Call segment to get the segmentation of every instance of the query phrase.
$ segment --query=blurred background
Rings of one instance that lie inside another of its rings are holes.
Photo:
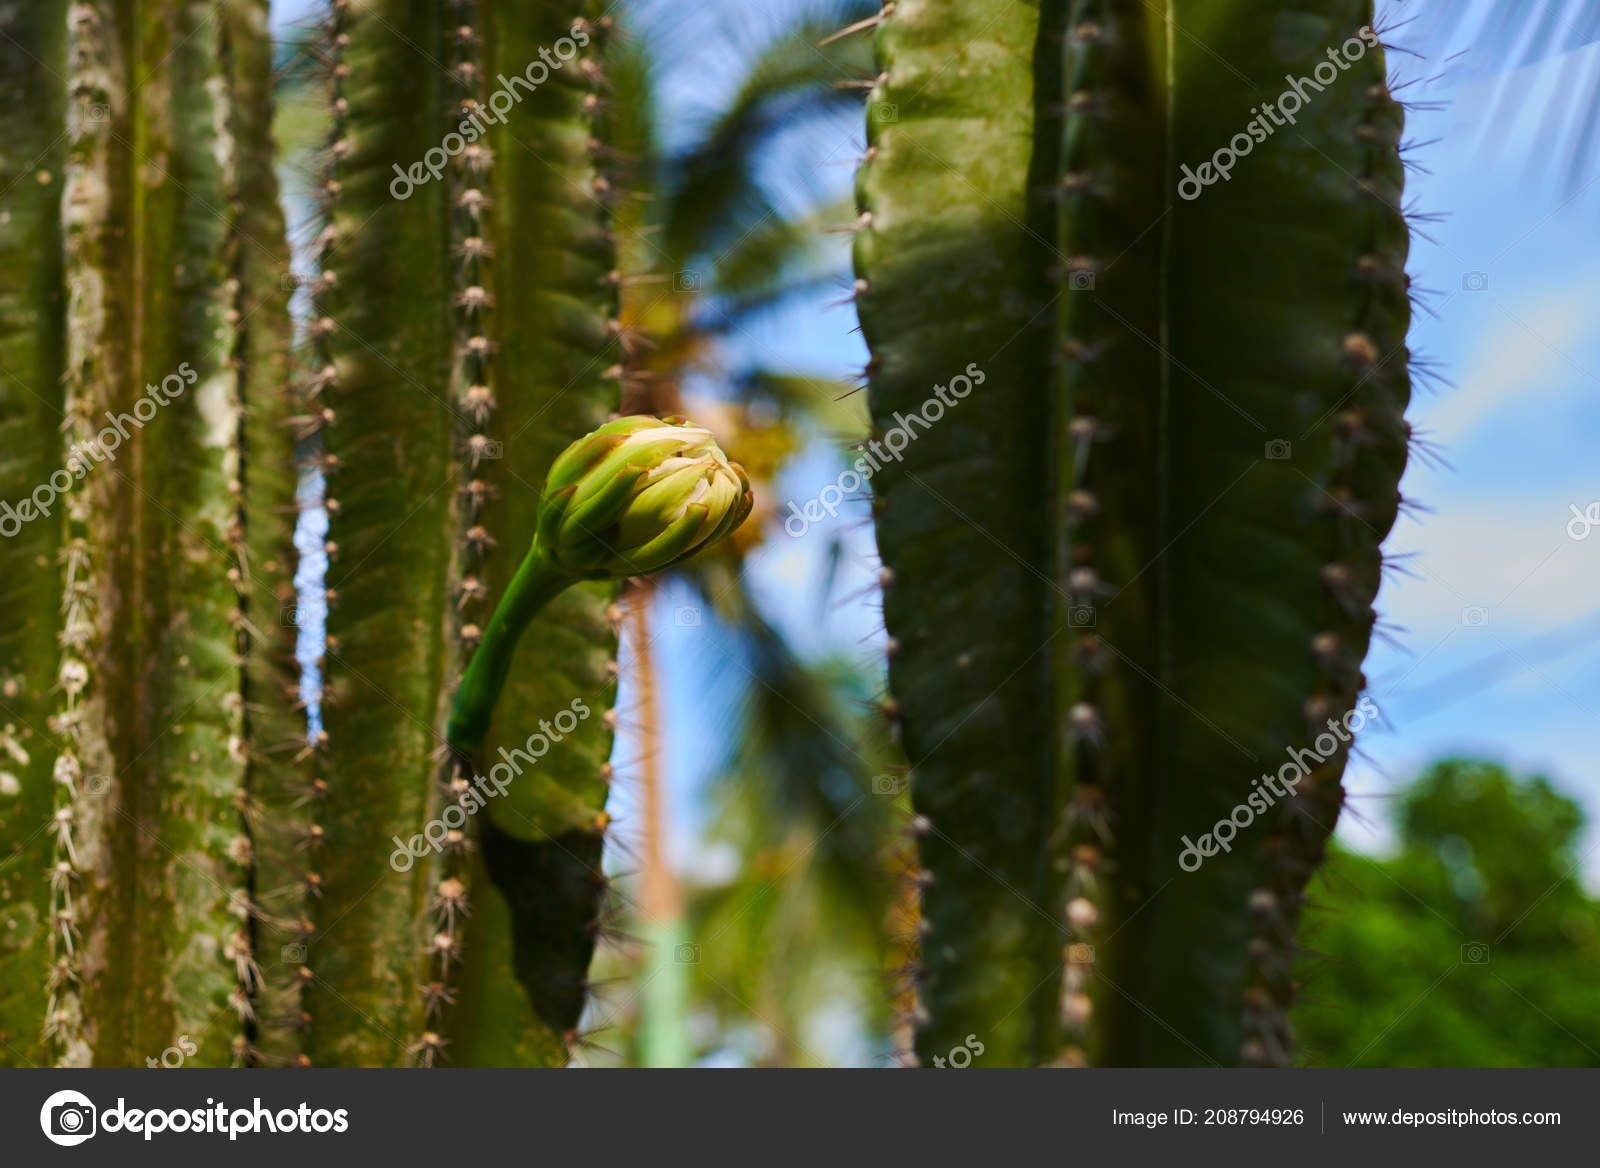
[[[915,913],[907,899],[904,774],[870,710],[882,687],[882,638],[869,510],[863,498],[797,537],[784,530],[788,500],[807,501],[836,477],[867,424],[858,378],[866,357],[851,310],[848,244],[871,36],[822,42],[878,6],[834,0],[635,0],[615,6],[630,49],[611,77],[637,192],[617,223],[629,267],[625,322],[651,341],[635,403],[661,413],[675,403],[711,428],[757,480],[763,524],[746,524],[736,560],[701,566],[629,595],[613,808],[624,842],[609,858],[629,893],[599,966],[584,1061],[596,1065],[890,1065],[908,1004],[893,995]],[[1378,602],[1386,627],[1365,668],[1382,720],[1361,738],[1336,854],[1316,884],[1298,1025],[1310,1065],[1600,1065],[1599,771],[1591,745],[1600,724],[1600,475],[1596,475],[1600,368],[1600,6],[1589,0],[1390,0],[1378,9],[1394,89],[1408,102],[1408,198],[1417,231],[1409,273],[1424,293],[1409,344],[1423,360],[1410,418],[1430,442],[1404,479],[1408,508],[1387,549],[1402,558]],[[281,76],[279,123],[292,221],[321,128],[299,39],[319,0],[276,0]],[[314,600],[324,568],[316,508],[305,512],[301,594]],[[321,631],[309,621],[303,659],[315,661]]]

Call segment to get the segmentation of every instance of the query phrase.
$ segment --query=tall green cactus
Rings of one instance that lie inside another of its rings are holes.
[[[451,828],[441,855],[392,872],[395,844],[447,813],[467,778],[444,753],[444,729],[453,687],[531,538],[543,471],[560,447],[600,422],[617,401],[614,242],[608,232],[601,117],[603,27],[562,4],[453,3],[446,12],[402,0],[334,0],[321,49],[329,72],[333,127],[321,184],[327,219],[319,240],[310,386],[321,421],[319,463],[328,483],[330,611],[324,673],[326,742],[318,742],[316,775],[302,799],[328,844],[302,895],[307,953],[292,975],[302,981],[303,1057],[316,1064],[544,1064],[564,1062],[585,1000],[585,974],[598,929],[615,646],[606,584],[565,593],[528,640],[540,646],[540,668],[517,671],[488,751],[516,748],[576,699],[595,711],[472,825]],[[410,165],[449,157],[438,175],[404,179]],[[396,31],[428,62],[419,86],[417,61],[395,50]]]
[[[290,377],[283,223],[274,186],[267,0],[0,0],[0,76],[8,86],[0,175],[0,735],[0,1060],[134,1066],[187,1038],[200,1065],[561,1064],[573,1049],[602,918],[616,618],[609,581],[566,587],[528,630],[479,757],[446,748],[456,688],[537,531],[545,468],[617,405],[627,343],[619,316],[601,3],[331,0],[315,47],[330,94],[304,374]],[[913,767],[923,898],[920,1056],[931,1061],[978,1036],[989,1063],[1285,1063],[1299,901],[1341,804],[1339,719],[1355,705],[1409,433],[1399,108],[1387,90],[1368,0],[897,0],[882,11],[856,252],[878,445],[871,446],[891,660],[887,703]],[[324,480],[331,531],[323,731],[308,741],[294,681],[295,446]],[[461,802],[471,780],[521,749],[520,774],[469,826]],[[1179,852],[1244,807],[1253,822],[1191,872]],[[1322,756],[1289,794],[1257,788],[1298,747]],[[1299,76],[1293,125],[1259,111]],[[404,844],[438,822],[457,824],[419,857]],[[544,728],[580,703],[587,713],[555,742]]]
[[[1401,212],[1400,109],[1387,88],[1369,0],[1163,0],[1157,3],[898,0],[882,12],[856,248],[859,312],[872,353],[870,399],[881,441],[911,431],[874,481],[891,657],[889,707],[910,757],[925,871],[921,1059],[933,1060],[978,1034],[991,1064],[1278,1064],[1290,1060],[1291,969],[1301,894],[1339,811],[1347,744],[1328,732],[1358,701],[1385,536],[1395,517],[1407,447],[1407,229]],[[1323,735],[1336,744],[1287,797],[1251,803],[1256,784]],[[1190,873],[1178,856],[1239,806],[1256,822]],[[1261,106],[1304,76],[1294,125],[1268,119]],[[1237,156],[1227,177],[1206,161],[1231,144]]]
[[[490,132],[498,194],[490,233],[496,341],[490,368],[504,458],[491,467],[494,490],[479,520],[502,549],[482,569],[482,584],[494,600],[503,596],[534,535],[543,471],[568,442],[598,426],[619,405],[622,358],[618,321],[617,246],[609,226],[612,197],[602,65],[609,24],[601,20],[605,4],[544,1],[490,10],[483,62],[489,85],[524,72],[581,20],[582,53],[521,102],[515,120]],[[601,582],[570,589],[533,622],[524,644],[538,647],[537,666],[517,670],[503,695],[482,757],[490,766],[579,699],[593,711],[489,809],[476,862],[493,878],[473,883],[496,889],[475,912],[467,942],[472,982],[463,1004],[462,1020],[476,1019],[474,1047],[481,1062],[563,1062],[587,997],[587,966],[602,929],[605,885],[599,862],[605,833],[616,675],[616,585]]]
[[[1055,806],[1046,702],[1050,675],[1049,540],[1043,512],[1049,461],[1043,433],[1047,394],[1047,255],[1028,231],[1032,132],[1033,46],[1038,34],[1036,7],[1011,0],[971,4],[899,3],[877,33],[885,69],[868,109],[869,149],[857,189],[870,223],[856,237],[859,313],[872,352],[870,402],[876,426],[886,431],[956,375],[985,380],[873,482],[884,577],[885,620],[891,635],[891,714],[900,718],[918,812],[927,820],[921,855],[934,883],[923,892],[929,968],[923,1003],[935,1020],[922,1039],[952,1047],[978,1026],[995,1033],[996,1060],[1021,1063],[1048,1060],[1058,1040],[1053,995],[1039,984],[1058,961],[1060,946],[1048,907],[1061,899],[1046,854]]]
[[[4,78],[28,94],[8,104],[0,226],[1,486],[14,507],[56,475],[86,468],[42,517],[28,507],[6,528],[0,621],[0,933],[8,974],[0,1009],[3,1061],[136,1066],[180,1043],[190,1065],[561,1064],[574,1042],[606,887],[600,869],[615,670],[608,584],[569,589],[527,639],[548,667],[517,670],[488,748],[516,747],[577,699],[593,712],[487,813],[421,860],[396,847],[451,811],[463,778],[443,746],[455,681],[530,539],[546,465],[616,404],[621,366],[600,66],[606,23],[553,4],[331,0],[315,51],[326,70],[331,131],[317,180],[322,204],[303,374],[291,376],[286,244],[275,179],[267,0],[97,0],[0,6]],[[308,741],[294,660],[296,444],[326,481],[330,570],[323,731]],[[448,154],[438,178],[399,189],[395,167]],[[107,432],[105,412],[129,415],[111,458],[84,452]],[[470,146],[452,136],[474,115],[486,129]]]
[[[39,511],[7,536],[7,587],[16,591],[0,619],[6,654],[7,754],[20,771],[3,826],[8,932],[18,953],[0,1019],[8,1062],[137,1065],[183,1042],[198,1062],[225,1065],[250,1058],[260,983],[255,949],[250,720],[288,714],[288,696],[252,692],[247,675],[267,676],[274,645],[257,631],[259,595],[275,596],[288,568],[279,496],[247,533],[244,511],[290,463],[266,387],[281,383],[287,327],[281,298],[269,294],[283,260],[267,136],[265,3],[101,3],[8,6],[6,76],[29,89],[17,110],[5,210],[7,279],[6,503]]]
[[[318,453],[327,488],[329,606],[322,704],[325,733],[297,810],[325,841],[301,866],[297,916],[308,923],[285,975],[303,980],[304,1054],[315,1065],[403,1065],[414,1040],[412,1002],[424,975],[419,928],[425,897],[420,867],[399,875],[390,867],[393,834],[410,835],[425,819],[435,767],[436,728],[452,652],[446,568],[461,531],[454,512],[453,410],[446,396],[454,351],[447,244],[447,183],[427,183],[402,200],[391,195],[392,165],[420,158],[443,137],[448,97],[440,68],[420,69],[393,46],[409,42],[434,56],[444,50],[446,21],[432,6],[389,0],[341,3],[331,4],[322,51],[329,76],[332,130],[319,183],[326,221],[316,243],[310,408],[321,412]]]

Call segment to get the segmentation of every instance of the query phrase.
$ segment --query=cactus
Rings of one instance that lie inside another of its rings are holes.
[[[517,789],[588,785],[583,872],[540,900],[527,892],[574,850],[551,841],[576,825],[491,824],[509,813],[498,806],[475,825],[481,853],[454,827],[445,854],[400,876],[389,870],[394,844],[445,813],[462,777],[441,754],[452,687],[486,622],[486,606],[511,584],[501,547],[528,546],[542,469],[562,444],[597,423],[615,400],[612,259],[596,156],[602,31],[561,6],[454,3],[446,14],[406,3],[334,2],[321,49],[331,85],[333,127],[326,158],[310,391],[331,414],[317,456],[328,481],[331,589],[324,722],[312,803],[332,848],[305,903],[312,932],[303,995],[309,1061],[372,1064],[446,1059],[472,1064],[562,1061],[583,1000],[582,981],[593,939],[609,727],[600,716],[587,723]],[[565,596],[548,619],[551,668],[507,704],[506,734],[516,745],[575,697],[610,706],[604,586]],[[396,29],[451,67],[418,86],[412,63],[392,51]],[[407,162],[438,157],[453,149],[439,180],[400,185]],[[577,47],[536,86],[520,78],[559,42]],[[530,950],[556,966],[562,992],[554,1002],[524,960]],[[499,106],[507,77],[516,81],[514,116]],[[408,499],[407,514],[395,514],[396,488]],[[465,142],[463,122],[485,127]]]
[[[275,186],[267,0],[0,0],[0,75],[7,85],[0,230],[0,813],[0,946],[9,976],[0,995],[0,1060],[133,1066],[187,1037],[198,1065],[560,1065],[572,1054],[605,912],[617,577],[669,566],[727,532],[749,509],[748,483],[709,446],[681,452],[683,434],[632,468],[654,420],[606,423],[626,373],[650,387],[619,308],[613,139],[637,137],[610,106],[601,3],[330,0],[312,50],[327,83],[329,135],[317,167],[318,231],[299,371],[291,368],[284,229]],[[1165,0],[1153,6],[1098,0],[897,0],[873,20],[878,54],[856,245],[858,309],[869,345],[875,500],[891,648],[889,714],[911,762],[922,894],[919,1056],[929,1061],[979,1035],[987,1063],[1287,1063],[1299,903],[1341,805],[1342,738],[1281,798],[1257,807],[1255,779],[1354,707],[1409,434],[1399,107],[1387,89],[1369,0]],[[326,483],[330,609],[321,695],[297,694],[292,629],[296,455]],[[1295,120],[1231,150],[1284,72],[1320,79]],[[1240,806],[1262,821],[1190,873],[1178,853]],[[721,140],[681,181],[737,204],[750,176],[724,173]],[[511,758],[536,763],[467,823],[468,791]],[[783,59],[727,123],[760,138],[762,92],[789,93]],[[667,233],[675,255],[712,230],[703,200]],[[733,282],[750,306],[776,294],[758,270]],[[696,326],[665,313],[675,353]],[[397,40],[444,67],[419,70]]]
[[[312,795],[331,853],[302,897],[310,940],[300,1010],[309,1028],[304,1055],[314,1063],[560,1064],[568,1057],[585,1000],[589,959],[603,927],[605,808],[613,717],[615,576],[661,566],[636,559],[599,571],[554,565],[574,539],[534,541],[542,522],[558,513],[540,487],[544,470],[575,435],[594,429],[617,403],[621,356],[602,61],[608,27],[593,4],[577,17],[564,4],[452,4],[448,21],[407,3],[334,3],[323,49],[330,76],[333,126],[321,187],[326,206],[315,301],[310,388],[326,415],[316,458],[329,483],[331,585],[325,727]],[[417,98],[409,64],[391,52],[395,28],[451,63],[434,97]],[[442,855],[390,873],[391,844],[429,822],[450,824]],[[480,779],[517,771],[467,831],[461,802]],[[439,181],[414,182],[394,159],[428,159],[460,134]],[[539,668],[512,668],[518,638],[538,647]],[[396,484],[414,504],[396,515]]]
[[[941,1057],[976,1032],[991,1064],[1286,1064],[1295,930],[1304,889],[1340,809],[1343,741],[1285,798],[1254,808],[1255,785],[1357,704],[1382,562],[1407,452],[1407,226],[1401,211],[1400,108],[1388,90],[1368,0],[1169,0],[1159,3],[898,0],[881,12],[856,251],[859,313],[872,354],[869,397],[880,442],[899,434],[902,456],[885,460],[873,483],[891,652],[889,712],[911,762],[924,872],[921,1060]],[[1285,73],[1320,79],[1292,127],[1247,133]],[[1192,873],[1178,866],[1184,838],[1203,835],[1242,805],[1261,820]],[[1228,181],[1179,183],[1245,131]]]
[[[328,515],[328,619],[321,702],[325,730],[292,808],[327,841],[302,859],[279,915],[302,920],[303,960],[288,970],[304,983],[299,998],[302,1056],[313,1065],[403,1065],[419,1032],[412,1024],[415,988],[423,979],[420,929],[425,897],[419,866],[399,875],[390,868],[391,837],[418,831],[427,818],[437,723],[451,652],[446,568],[462,529],[454,512],[454,411],[443,398],[455,353],[447,247],[447,183],[429,182],[400,200],[390,192],[394,160],[419,159],[443,137],[450,96],[438,71],[418,72],[390,50],[396,37],[442,52],[445,34],[441,15],[411,4],[375,2],[330,4],[322,51],[332,99],[331,131],[319,184],[325,219],[315,246],[308,408],[319,423],[315,456],[325,477]],[[403,85],[413,96],[404,103],[395,96]]]
[[[9,503],[30,497],[39,512],[8,541],[10,588],[0,639],[6,645],[6,743],[18,800],[5,816],[7,928],[36,975],[13,978],[0,1017],[8,1062],[138,1065],[187,1036],[201,1063],[245,1062],[254,1039],[258,988],[250,724],[290,713],[283,693],[262,693],[275,647],[257,631],[263,605],[273,630],[286,530],[268,506],[248,531],[243,518],[250,498],[268,499],[289,458],[266,388],[281,381],[287,322],[268,291],[283,266],[266,124],[265,4],[232,0],[225,4],[50,4],[5,10],[7,77],[29,86],[28,117],[18,119],[5,229],[27,234],[8,238],[7,364],[17,378],[0,411],[9,436],[5,486]]]
[[[621,347],[617,321],[616,244],[609,229],[611,188],[604,63],[609,29],[598,3],[483,4],[482,74],[486,89],[527,70],[561,38],[587,39],[578,56],[520,103],[513,123],[491,128],[492,204],[486,239],[492,249],[490,278],[482,283],[494,296],[491,366],[495,430],[506,456],[478,477],[489,485],[476,521],[483,534],[498,543],[477,573],[485,599],[467,603],[465,618],[481,625],[508,588],[536,529],[540,485],[546,468],[569,442],[599,425],[619,402]],[[501,698],[484,758],[524,746],[539,724],[581,698],[595,711],[538,762],[536,774],[519,784],[517,814],[495,805],[478,826],[483,850],[473,857],[471,887],[484,890],[466,929],[464,988],[453,1038],[460,1062],[564,1064],[572,1048],[587,992],[587,967],[601,931],[606,888],[600,865],[606,821],[616,642],[615,584],[599,581],[570,588],[535,620],[526,637],[538,647],[540,667],[517,669]],[[478,498],[469,481],[465,501]]]
[[[617,403],[620,359],[601,61],[608,22],[554,4],[451,3],[448,13],[393,0],[331,0],[313,46],[329,92],[329,136],[316,170],[320,212],[301,372],[291,376],[285,235],[274,174],[267,0],[168,0],[138,8],[106,3],[0,5],[6,83],[25,86],[30,100],[11,103],[0,236],[0,337],[9,376],[0,390],[1,482],[12,505],[64,467],[83,470],[45,518],[29,510],[8,542],[0,636],[0,918],[10,971],[0,1009],[4,1061],[136,1066],[187,1036],[197,1065],[561,1064],[574,1042],[605,893],[600,868],[615,676],[610,578],[571,584],[532,625],[541,667],[511,671],[485,751],[522,746],[538,724],[579,700],[596,710],[469,830],[452,830],[441,856],[400,864],[395,844],[454,814],[471,761],[447,747],[446,718],[491,606],[512,591],[516,561],[496,552],[532,544],[546,466]],[[295,451],[326,484],[329,623],[319,729],[309,736],[293,670]],[[110,410],[134,419],[114,459],[89,455]],[[423,80],[393,46],[397,31],[451,66]],[[430,158],[451,155],[436,180],[398,186],[395,161]],[[544,78],[512,90],[515,123],[497,93],[543,60]],[[445,151],[461,121],[481,117],[471,148]]]

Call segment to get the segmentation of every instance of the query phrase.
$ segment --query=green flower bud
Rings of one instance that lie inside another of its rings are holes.
[[[737,527],[751,511],[752,499],[748,477],[739,465],[728,460],[708,431],[681,419],[633,415],[610,422],[569,446],[553,463],[546,480],[538,525],[538,548],[548,561],[573,577],[592,578],[637,576],[661,571],[708,547]]]

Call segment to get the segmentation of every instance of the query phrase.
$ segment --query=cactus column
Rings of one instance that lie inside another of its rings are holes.
[[[38,987],[0,1004],[5,1061],[137,1066],[178,1046],[193,1064],[227,1065],[251,1060],[259,985],[256,958],[246,673],[258,654],[249,596],[278,587],[272,573],[285,565],[248,554],[242,514],[253,489],[286,467],[282,441],[257,431],[247,468],[246,397],[275,379],[262,354],[283,351],[283,309],[262,291],[281,260],[264,118],[239,113],[239,95],[266,96],[265,7],[259,3],[99,3],[4,9],[8,76],[31,86],[8,140],[5,210],[6,330],[7,395],[0,411],[13,455],[7,455],[7,504],[29,492],[36,514],[16,535],[0,629],[5,656],[7,787],[18,785],[2,830],[10,859],[0,877],[17,986]],[[254,700],[255,711],[289,713],[282,692]]]
[[[886,12],[877,34],[882,71],[868,107],[868,159],[858,178],[858,196],[871,222],[856,236],[859,313],[872,354],[870,404],[880,440],[894,429],[911,438],[900,461],[886,460],[873,485],[890,651],[890,716],[898,723],[922,827],[924,970],[922,1006],[931,1019],[918,1040],[924,1060],[943,1054],[977,1030],[996,1065],[1039,1063],[1052,1058],[1060,1042],[1052,974],[1061,948],[1053,918],[1061,884],[1047,851],[1056,811],[1048,702],[1052,625],[1048,474],[1050,252],[1039,243],[1052,235],[1031,195],[1049,177],[1034,174],[1033,48],[1039,37],[1039,7],[1016,0],[902,0]]]
[[[304,1028],[300,1056],[315,1064],[562,1064],[586,997],[587,964],[597,935],[615,635],[606,613],[613,587],[594,583],[567,590],[525,639],[524,662],[507,691],[487,753],[524,743],[578,698],[594,713],[481,814],[447,834],[444,853],[392,870],[394,847],[452,809],[470,777],[444,757],[444,726],[455,683],[532,538],[542,476],[556,452],[603,420],[617,400],[614,241],[608,232],[599,93],[603,29],[565,5],[460,1],[437,7],[396,0],[334,0],[320,53],[329,70],[331,132],[320,183],[326,222],[319,238],[308,415],[320,426],[318,464],[327,476],[330,548],[325,734],[296,809],[327,843],[289,892],[304,913],[305,963],[279,978],[302,983],[288,1023]],[[439,172],[408,183],[396,176],[425,161]]]
[[[902,0],[884,10],[857,257],[876,424],[887,433],[962,360],[1034,361],[1047,375],[997,371],[878,478],[876,503],[891,647],[891,711],[900,720],[925,833],[924,1059],[977,1032],[997,1062],[1282,1063],[1293,1057],[1287,1018],[1299,901],[1340,808],[1347,719],[1359,696],[1385,537],[1395,517],[1408,434],[1406,226],[1400,211],[1399,108],[1387,89],[1369,3],[1254,0],[958,5],[939,0]],[[1178,865],[1183,837],[1198,838],[1244,807],[1252,823],[1193,873]],[[1295,748],[1319,753],[1293,788],[1262,795]],[[933,31],[970,19],[974,35],[935,52]],[[1203,182],[1223,148],[1233,159],[1229,181]],[[1004,697],[1021,678],[1029,701]]]

